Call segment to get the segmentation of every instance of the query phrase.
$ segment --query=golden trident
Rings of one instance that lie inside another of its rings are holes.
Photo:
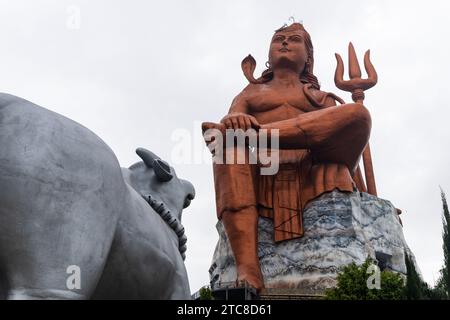
[[[368,75],[368,79],[362,79],[360,66],[352,43],[350,42],[348,47],[349,63],[349,76],[350,80],[343,81],[344,69],[343,61],[340,55],[336,53],[337,64],[334,81],[337,87],[344,91],[352,92],[352,100],[357,103],[363,103],[365,97],[364,92],[374,86],[377,82],[378,77],[375,69],[370,60],[370,50],[366,51],[364,58],[364,63],[365,69]],[[377,193],[371,155],[370,146],[368,142],[363,152],[363,160],[367,189],[367,193],[377,196]],[[364,189],[364,184],[362,179],[360,167],[358,166],[355,179],[357,183]]]

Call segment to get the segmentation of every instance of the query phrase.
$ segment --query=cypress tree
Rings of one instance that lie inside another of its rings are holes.
[[[443,215],[442,219],[443,227],[443,245],[444,261],[444,265],[441,270],[441,274],[440,285],[447,295],[448,298],[450,294],[450,251],[450,215],[445,193],[441,187],[441,196],[443,207]]]
[[[405,297],[409,300],[416,300],[423,299],[423,285],[421,280],[415,268],[414,264],[406,251],[405,252],[405,261],[407,272],[407,276],[405,290]]]

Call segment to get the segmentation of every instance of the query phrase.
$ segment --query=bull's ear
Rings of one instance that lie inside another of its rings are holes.
[[[141,158],[146,165],[146,166],[150,168],[153,167],[153,162],[156,160],[160,160],[160,157],[159,157],[152,152],[144,148],[137,148],[136,150],[136,154]]]
[[[154,170],[156,176],[160,181],[165,182],[170,181],[173,177],[172,169],[168,163],[160,159],[155,159],[153,162],[152,166]]]

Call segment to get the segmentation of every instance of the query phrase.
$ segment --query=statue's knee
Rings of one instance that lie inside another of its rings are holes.
[[[371,117],[369,112],[366,107],[362,104],[358,103],[353,103],[344,106],[348,115],[348,118],[354,130],[356,130],[362,134],[365,133],[370,135],[371,125]]]

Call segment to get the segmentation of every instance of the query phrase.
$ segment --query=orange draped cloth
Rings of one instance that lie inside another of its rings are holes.
[[[304,235],[302,213],[308,202],[324,193],[337,189],[344,192],[353,192],[356,186],[346,165],[334,163],[315,163],[309,150],[298,150],[279,150],[280,165],[278,173],[274,175],[260,175],[258,165],[246,164],[214,164],[214,174],[217,212],[219,220],[224,211],[236,211],[249,206],[256,206],[260,215],[274,220],[274,242],[297,238]]]

